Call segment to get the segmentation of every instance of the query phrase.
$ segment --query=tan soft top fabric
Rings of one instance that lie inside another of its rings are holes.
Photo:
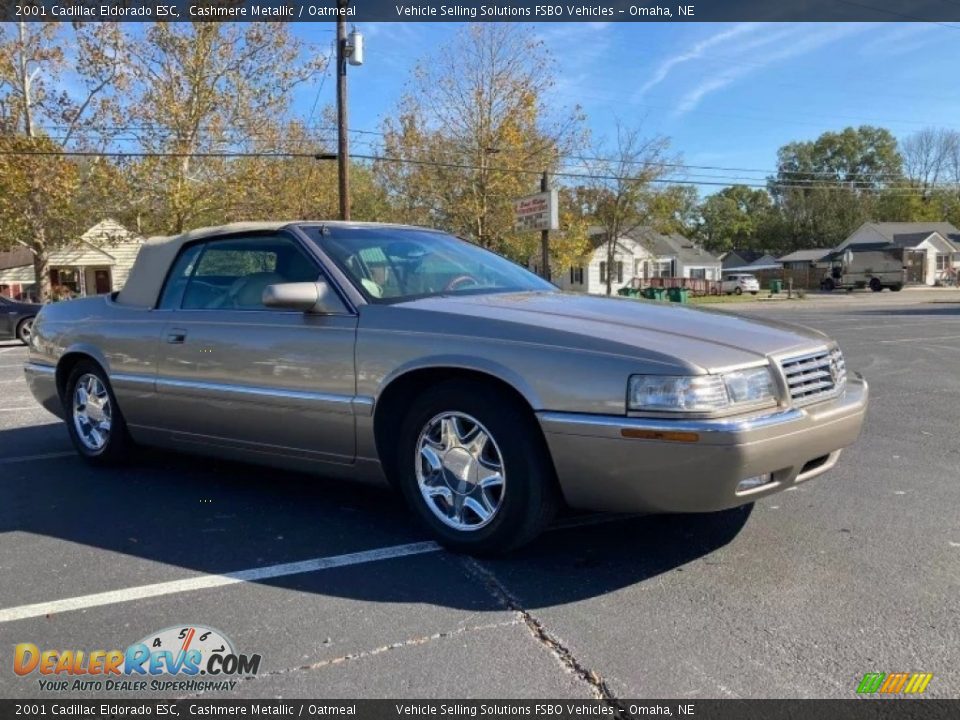
[[[281,222],[244,222],[193,230],[178,236],[160,236],[149,238],[143,245],[140,250],[126,282],[116,298],[118,304],[146,308],[151,308],[155,306],[168,270],[183,245],[194,240],[216,235],[243,232],[254,232],[276,230],[291,224],[290,220]]]
[[[220,235],[248,232],[274,231],[292,225],[302,225],[319,224],[346,227],[377,227],[412,228],[412,226],[387,223],[344,221],[290,220],[278,221],[239,222],[220,226],[199,228],[177,236],[157,236],[149,238],[141,247],[125,284],[115,299],[118,304],[149,309],[155,307],[168,270],[184,244],[194,240]]]

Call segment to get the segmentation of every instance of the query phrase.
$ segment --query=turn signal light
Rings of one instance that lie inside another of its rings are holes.
[[[620,435],[625,438],[680,442],[699,442],[699,434],[692,432],[647,430],[631,428],[623,428]]]

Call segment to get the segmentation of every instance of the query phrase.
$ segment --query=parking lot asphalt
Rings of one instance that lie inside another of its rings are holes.
[[[821,301],[741,304],[721,310],[746,316],[787,320],[824,330],[840,341],[850,369],[862,372],[871,384],[871,402],[863,436],[831,473],[737,513],[680,517],[568,516],[532,545],[503,560],[475,560],[436,549],[393,494],[384,490],[251,466],[153,452],[126,469],[92,469],[72,454],[63,424],[34,404],[22,376],[25,347],[0,341],[0,698],[53,697],[11,671],[13,645],[27,641],[47,649],[121,649],[162,628],[194,624],[219,629],[242,651],[263,656],[259,675],[213,697],[555,697],[684,698],[851,697],[864,672],[931,672],[928,697],[960,697],[960,442],[960,303],[928,303],[939,296],[905,293]]]

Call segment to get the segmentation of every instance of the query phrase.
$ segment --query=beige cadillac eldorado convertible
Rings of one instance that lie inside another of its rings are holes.
[[[333,222],[245,223],[149,240],[120,293],[48,305],[35,320],[25,372],[34,395],[48,410],[64,418],[77,451],[93,463],[117,463],[143,443],[343,477],[392,482],[438,539],[458,549],[476,552],[504,551],[535,537],[559,506],[621,512],[701,512],[728,509],[794,486],[829,470],[859,434],[867,403],[867,383],[848,372],[836,343],[814,331],[659,303],[568,294],[495,254],[440,232],[404,226]]]

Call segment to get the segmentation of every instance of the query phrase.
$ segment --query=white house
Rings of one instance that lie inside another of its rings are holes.
[[[718,259],[682,235],[659,233],[649,228],[637,228],[618,238],[612,266],[608,268],[606,236],[598,231],[591,236],[592,251],[579,265],[568,268],[552,280],[563,290],[600,294],[606,294],[607,273],[611,272],[613,292],[635,283],[644,284],[652,278],[671,277],[712,280],[721,280],[721,264]]]
[[[106,219],[93,226],[76,240],[50,253],[48,263],[52,285],[73,295],[82,296],[108,293],[121,289],[144,240],[113,220]],[[15,297],[28,297],[36,295],[36,281],[31,256],[21,248],[16,254],[17,264],[2,263],[7,266],[0,269],[0,291],[7,295]]]
[[[851,245],[894,244],[904,249],[906,255],[912,255],[917,259],[912,263],[906,256],[907,264],[918,265],[917,280],[928,285],[934,285],[949,270],[960,267],[960,230],[948,222],[884,222],[882,223],[864,223],[836,248],[842,250]]]

